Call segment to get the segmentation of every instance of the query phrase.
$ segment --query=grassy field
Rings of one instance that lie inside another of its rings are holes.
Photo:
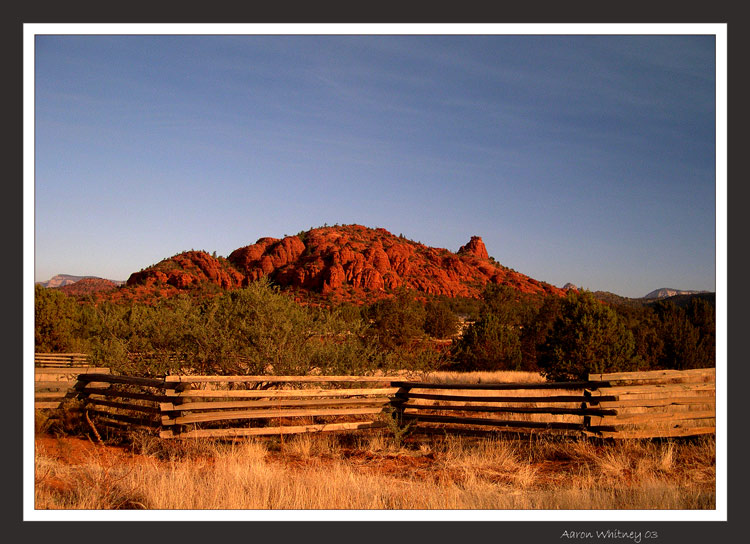
[[[163,441],[142,435],[127,448],[96,444],[81,438],[37,437],[35,501],[36,509],[398,509],[715,509],[715,439],[664,442],[630,441],[607,443],[582,439],[524,438],[416,437],[397,448],[386,432],[366,435],[305,435],[275,439],[226,443],[203,441]]]

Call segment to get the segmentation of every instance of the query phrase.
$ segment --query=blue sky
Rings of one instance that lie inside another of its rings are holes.
[[[489,253],[501,263],[539,280],[638,297],[660,287],[715,290],[716,179],[715,160],[715,41],[713,36],[136,36],[47,36],[35,37],[35,281],[61,273],[125,280],[130,274],[184,250],[203,249],[223,256],[264,236],[280,237],[325,224],[358,223],[455,251],[473,235],[482,236]]]

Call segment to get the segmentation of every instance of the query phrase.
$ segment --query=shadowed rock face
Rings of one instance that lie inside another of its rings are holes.
[[[455,253],[441,248],[435,248],[394,235],[382,228],[372,229],[357,225],[318,228],[282,239],[262,238],[255,243],[233,251],[227,259],[213,257],[205,252],[185,252],[132,275],[126,284],[130,287],[170,286],[182,291],[208,282],[227,289],[239,287],[263,277],[269,277],[278,285],[295,291],[302,299],[311,294],[324,294],[336,300],[362,301],[387,295],[390,290],[405,287],[436,295],[477,297],[488,282],[503,284],[528,293],[565,294],[562,290],[503,267],[490,259],[482,239],[475,235]]]

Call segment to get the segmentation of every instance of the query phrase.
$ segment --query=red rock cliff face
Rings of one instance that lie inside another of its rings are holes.
[[[405,287],[436,295],[478,297],[487,283],[504,284],[528,293],[564,294],[563,290],[502,267],[491,260],[481,237],[475,236],[455,253],[439,248],[430,247],[392,234],[384,229],[372,229],[357,225],[315,228],[305,233],[280,239],[262,237],[254,244],[235,250],[226,260],[214,258],[203,252],[186,252],[132,275],[127,282],[128,286],[164,284],[183,289],[209,282],[225,288],[235,288],[267,276],[280,286],[296,291],[302,299],[308,294],[324,294],[339,300],[363,301],[384,296],[393,289]]]

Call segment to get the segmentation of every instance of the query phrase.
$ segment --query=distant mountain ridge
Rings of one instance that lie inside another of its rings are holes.
[[[97,280],[110,283],[114,286],[118,286],[124,284],[124,281],[112,280],[102,278],[94,276],[80,276],[65,274],[58,274],[44,282],[34,282],[38,285],[48,288],[60,288],[72,285],[85,280]]]
[[[695,294],[708,293],[708,291],[688,290],[684,290],[669,288],[661,288],[653,291],[644,296],[643,298],[648,299],[659,299],[666,298],[678,295],[691,295]]]
[[[53,288],[71,284],[90,276],[77,276],[65,274],[57,274],[48,280],[40,282],[35,282],[35,283],[44,287]]]

